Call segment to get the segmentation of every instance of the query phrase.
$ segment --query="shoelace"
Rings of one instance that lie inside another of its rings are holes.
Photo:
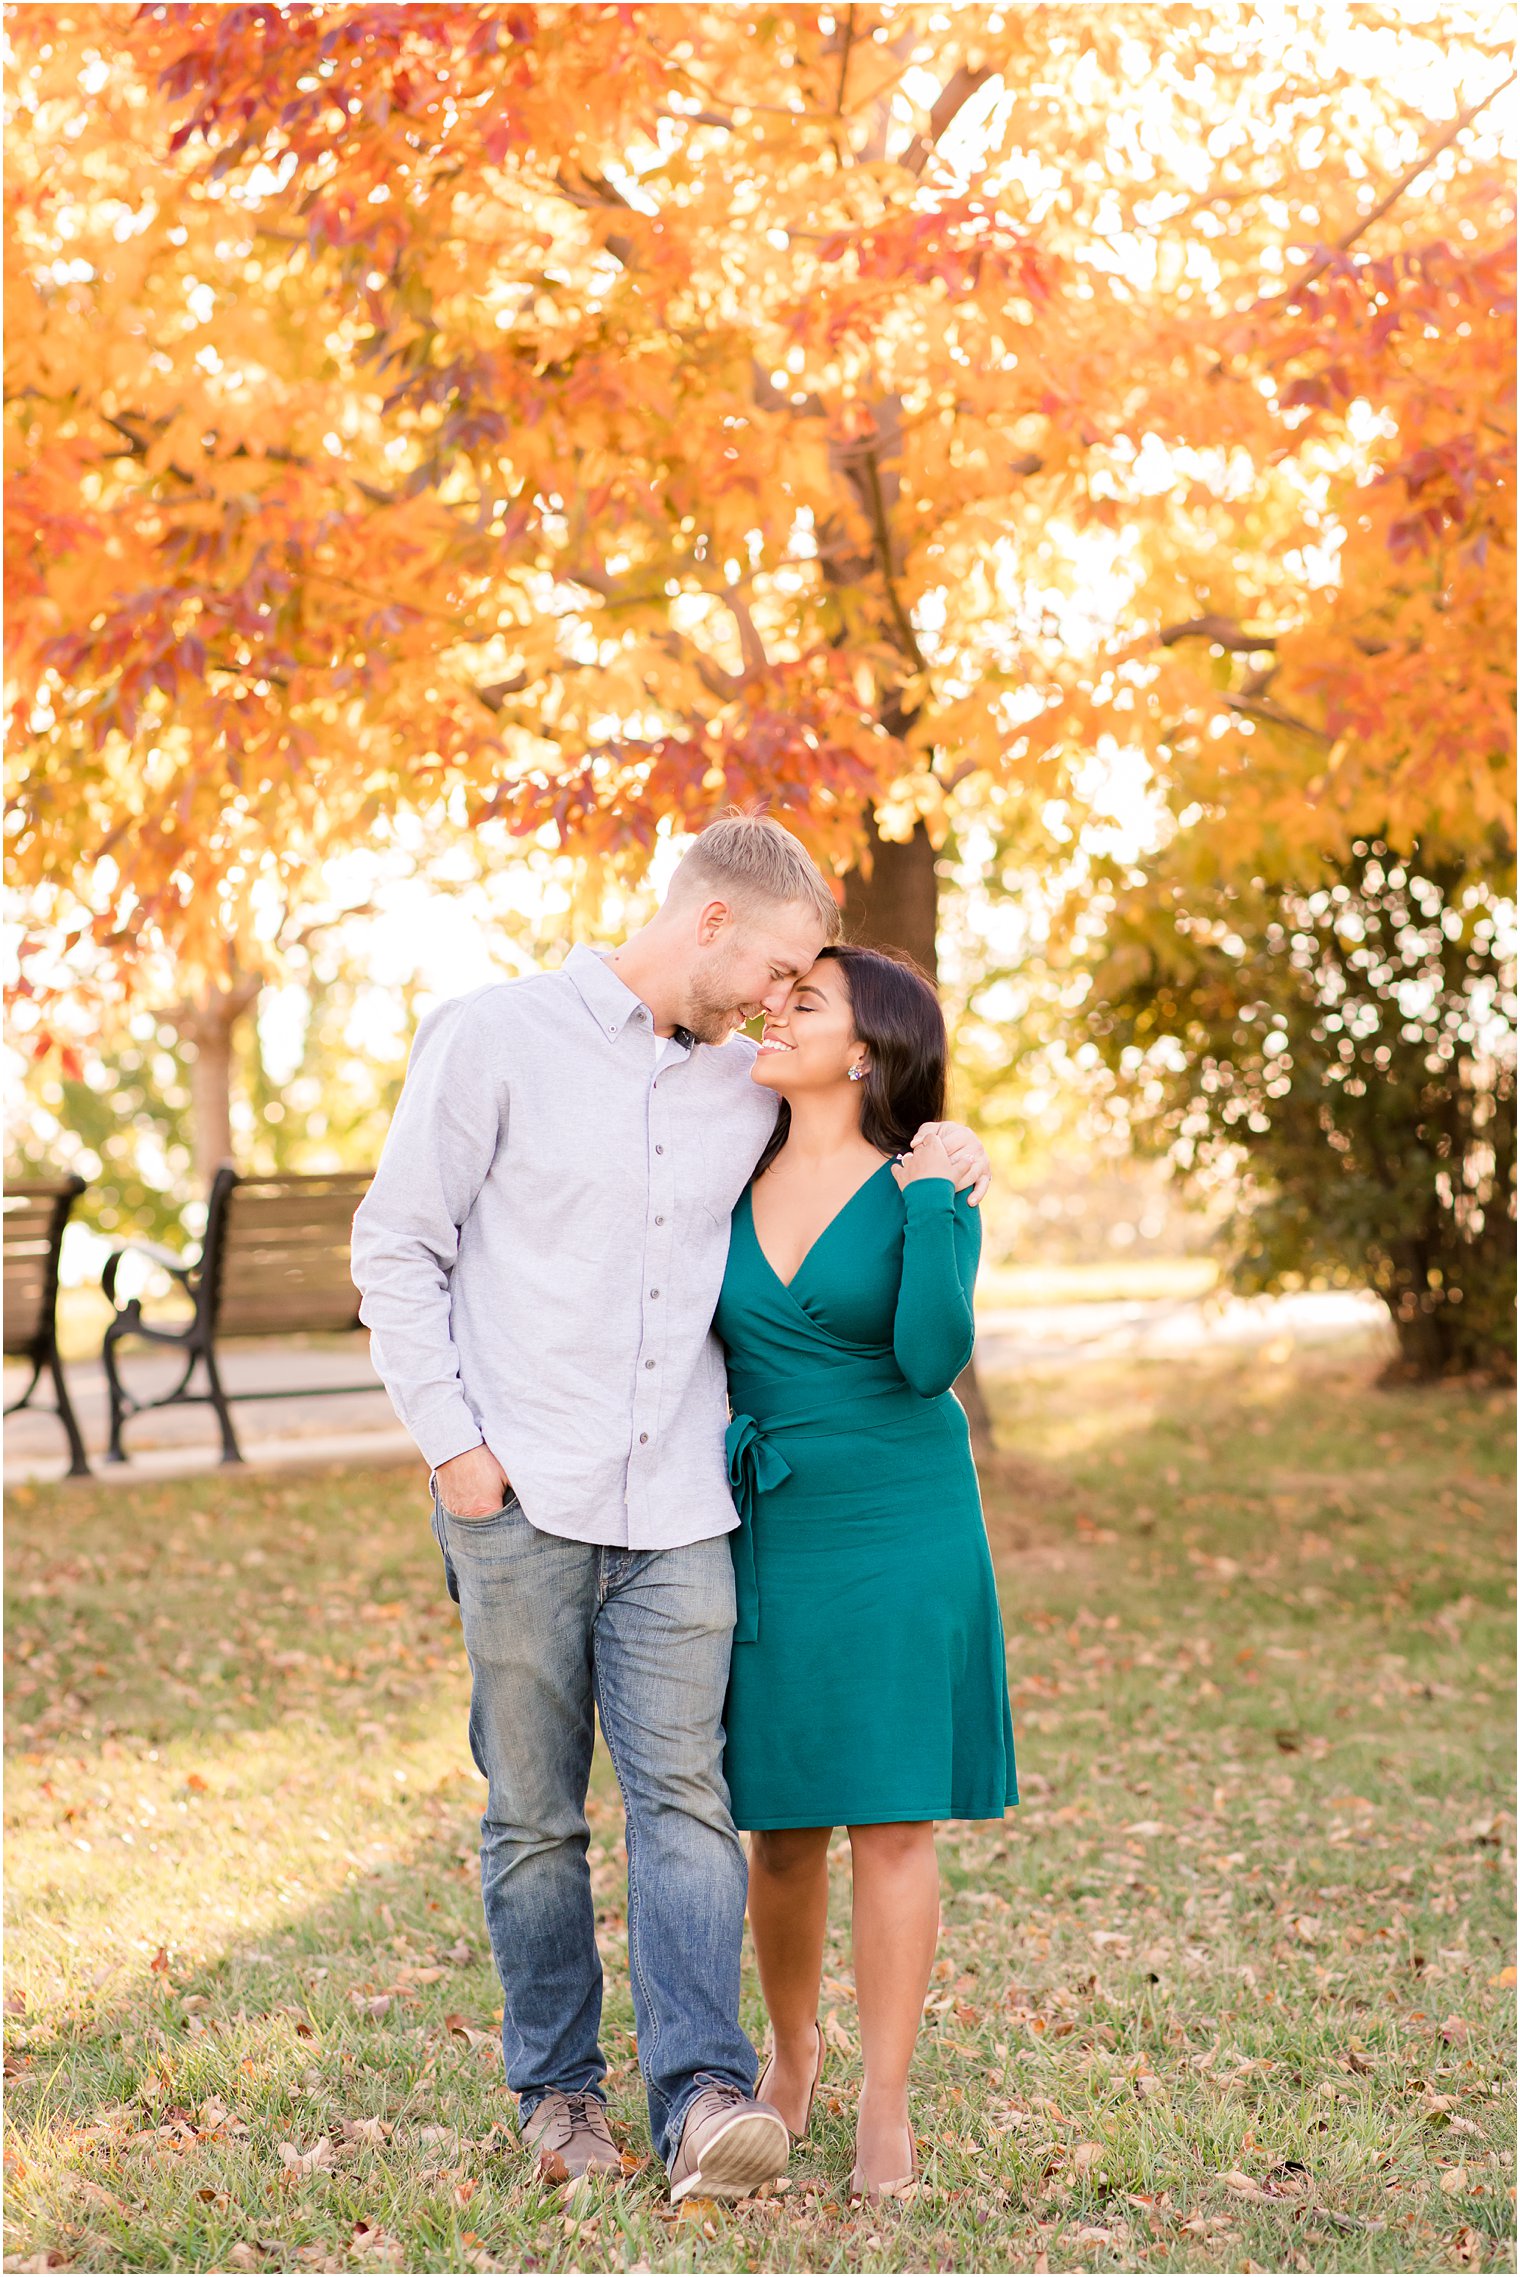
[[[594,2132],[604,2132],[595,2123],[603,2117],[600,2103],[585,2091],[567,2095],[564,2099],[564,2115],[568,2122],[568,2128],[560,2137],[561,2143],[569,2139],[569,2134],[579,2127],[589,2127]]]
[[[741,2104],[750,2100],[741,2088],[730,2082],[718,2082],[704,2089],[695,2100],[694,2108],[699,2105],[706,2109],[714,2109],[736,2103]]]

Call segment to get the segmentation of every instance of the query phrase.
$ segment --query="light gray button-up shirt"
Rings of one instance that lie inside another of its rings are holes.
[[[375,1365],[398,1413],[432,1468],[484,1441],[501,1462],[533,1526],[570,1539],[646,1550],[677,1546],[727,1532],[737,1523],[725,1472],[727,1400],[723,1354],[711,1327],[727,1258],[730,1215],[774,1126],[776,1098],[749,1080],[756,1047],[740,1035],[717,1047],[668,1041],[657,1060],[652,1014],[595,951],[577,946],[559,970],[487,986],[434,1008],[418,1023],[403,1089],[377,1172],[353,1221],[352,1266]]]

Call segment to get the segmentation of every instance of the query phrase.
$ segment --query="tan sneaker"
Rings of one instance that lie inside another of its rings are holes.
[[[703,2090],[692,2103],[685,2119],[679,2148],[669,2170],[670,2196],[674,2205],[691,2196],[737,2201],[784,2173],[791,2143],[783,2118],[772,2106],[746,2095],[734,2085],[720,2084]]]
[[[543,2179],[557,2183],[572,2181],[586,2175],[622,2175],[622,2161],[609,2129],[603,2102],[591,2092],[569,2094],[552,2091],[545,2094],[520,2132],[526,2149],[536,2151],[538,2170]]]

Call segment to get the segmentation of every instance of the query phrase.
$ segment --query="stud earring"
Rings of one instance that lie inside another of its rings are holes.
[[[854,1081],[859,1081],[864,1079],[868,1071],[864,1066],[856,1065],[849,1070],[849,1080]]]

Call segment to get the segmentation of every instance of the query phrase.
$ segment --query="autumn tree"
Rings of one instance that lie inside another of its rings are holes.
[[[1301,469],[1320,468],[1336,568],[1244,618],[1221,606],[1161,628],[1159,643],[1212,675],[1225,709],[1202,731],[1182,685],[1155,846],[1142,862],[1104,864],[1095,881],[1107,923],[1096,944],[1084,1021],[1115,1071],[1141,1136],[1205,1176],[1228,1163],[1240,1172],[1234,1265],[1246,1287],[1324,1271],[1361,1279],[1389,1304],[1404,1373],[1431,1377],[1473,1365],[1513,1372],[1515,1169],[1514,826],[1515,403],[1513,198],[1507,168],[1454,169],[1402,219],[1399,248],[1364,252],[1355,230],[1244,316],[1235,336],[1294,425]],[[1419,154],[1382,201],[1387,209],[1437,169],[1457,135],[1450,129]]]
[[[269,902],[298,904],[331,852],[441,813],[486,843],[544,834],[595,867],[642,865],[658,829],[687,829],[733,797],[783,806],[844,885],[854,929],[935,958],[936,852],[962,812],[1065,843],[1128,754],[1171,783],[1204,756],[1256,770],[1273,706],[1333,739],[1340,776],[1436,766],[1450,710],[1402,710],[1396,755],[1357,627],[1383,610],[1390,549],[1365,546],[1356,576],[1320,575],[1338,527],[1326,483],[1359,480],[1389,406],[1343,389],[1327,353],[1333,314],[1284,289],[1296,274],[1379,312],[1356,261],[1401,261],[1414,201],[1483,171],[1482,108],[1503,78],[1503,23],[1478,9],[1419,27],[1390,7],[1344,17],[1302,0],[1264,15],[1245,7],[146,7],[13,10],[10,91],[7,571],[12,599],[13,863],[43,952],[72,944],[129,976],[153,946],[174,959],[184,1018],[224,1026],[270,960]],[[1475,262],[1495,243],[1493,195],[1469,200]],[[1199,671],[1217,624],[1240,681]],[[1425,483],[1427,507],[1467,479],[1455,459]],[[1446,87],[1450,113],[1432,123],[1413,91]],[[1424,386],[1415,354],[1397,380],[1406,411]],[[1319,354],[1321,401],[1292,390]]]

